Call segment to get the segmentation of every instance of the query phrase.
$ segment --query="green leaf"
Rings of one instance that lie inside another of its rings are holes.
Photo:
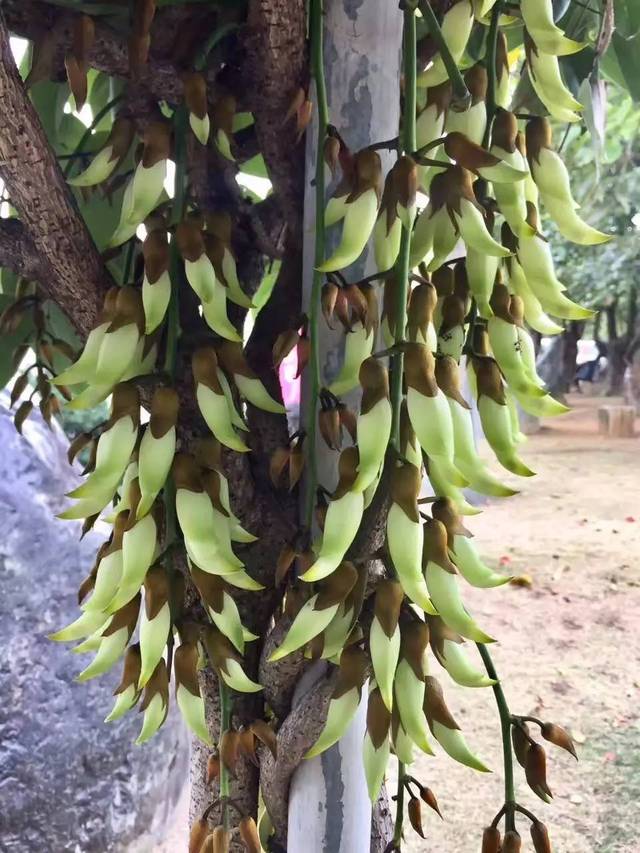
[[[259,153],[242,164],[240,170],[242,173],[256,177],[265,178],[269,178],[268,172],[265,162],[261,153]]]
[[[640,4],[635,0],[615,0],[614,7],[615,23],[616,31],[622,38],[630,38],[636,35],[640,32]]]
[[[640,37],[636,36],[626,39],[617,32],[613,32],[612,43],[621,72],[630,95],[636,101],[640,101]]]
[[[252,311],[254,319],[268,301],[275,285],[279,272],[281,264],[280,260],[274,260],[269,267],[255,293],[252,300],[255,307]]]
[[[251,112],[239,112],[234,114],[232,129],[234,133],[249,127],[254,124],[254,118]]]
[[[599,68],[603,76],[609,81],[626,90],[627,86],[624,76],[617,57],[614,45],[611,44],[604,55],[599,61]]]

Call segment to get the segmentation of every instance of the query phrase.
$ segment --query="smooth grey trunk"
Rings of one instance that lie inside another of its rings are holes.
[[[330,118],[352,150],[356,151],[374,142],[390,139],[399,134],[399,92],[402,30],[402,17],[396,4],[381,0],[325,0],[325,68]],[[311,853],[369,853],[370,849],[383,850],[386,841],[371,842],[371,809],[362,768],[362,740],[365,728],[366,689],[364,699],[355,719],[342,741],[323,755],[302,764],[295,773],[291,784],[288,832],[290,850]],[[314,262],[315,221],[315,198],[311,178],[315,170],[317,129],[315,123],[307,137],[304,233],[304,301],[308,306]],[[330,330],[321,319],[321,368],[323,382],[329,383],[340,367],[344,343],[344,332]],[[328,489],[335,488],[337,454],[328,450],[319,436],[317,443],[319,481]],[[360,260],[346,272],[347,281],[354,281],[375,269],[371,250],[365,260]],[[380,151],[385,173],[393,162],[390,153]],[[352,407],[357,406],[357,393],[351,393],[343,399]],[[333,246],[338,234],[329,236],[329,246]],[[303,414],[308,400],[303,395]]]

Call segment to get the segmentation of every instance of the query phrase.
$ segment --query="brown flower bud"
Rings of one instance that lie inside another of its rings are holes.
[[[323,315],[328,326],[333,329],[331,322],[339,293],[339,288],[334,282],[326,281],[322,287],[321,296],[321,306]]]
[[[277,447],[271,455],[269,468],[270,472],[270,478],[274,487],[279,488],[281,484],[281,479],[284,471],[289,461],[290,453],[290,449],[283,447]]]
[[[302,87],[298,87],[295,92],[291,100],[284,118],[283,121],[283,125],[286,125],[294,116],[297,117],[306,100],[306,95],[305,91]]]
[[[424,802],[443,819],[444,819],[441,812],[434,792],[428,787],[420,785],[420,796],[423,801]]]
[[[257,719],[250,725],[250,729],[255,736],[259,740],[268,748],[275,760],[277,760],[277,738],[276,734],[271,726],[263,720]]]
[[[17,431],[22,435],[22,428],[26,419],[27,419],[33,409],[33,401],[27,400],[20,405],[14,417],[14,425]]]
[[[278,335],[272,349],[273,365],[277,368],[282,362],[297,345],[300,337],[297,329],[287,329]]]
[[[548,802],[552,795],[546,780],[546,753],[543,747],[536,743],[532,743],[527,752],[525,762],[525,774],[527,782],[531,788],[543,801]]]
[[[231,834],[229,831],[225,830],[223,826],[219,826],[214,829],[212,836],[212,849],[211,853],[229,853]]]
[[[329,135],[325,140],[323,153],[324,161],[331,171],[332,177],[336,175],[339,166],[340,144],[339,140],[335,137]]]
[[[497,827],[489,826],[483,831],[481,853],[500,853],[501,849],[501,833]]]
[[[424,832],[422,826],[422,812],[420,799],[412,796],[409,801],[407,810],[410,822],[414,830],[420,837],[425,838]]]
[[[535,853],[552,853],[552,848],[547,829],[545,825],[541,822],[536,820],[531,824],[530,831]]]
[[[505,834],[502,845],[501,853],[520,853],[521,849],[521,838],[518,832],[514,830],[510,830]]]
[[[541,728],[541,734],[544,739],[560,748],[565,750],[578,760],[578,758],[573,741],[568,732],[562,727],[552,723],[544,723]]]
[[[303,103],[298,110],[296,116],[296,128],[297,130],[296,143],[299,142],[311,120],[313,112],[313,103],[307,99]]]
[[[301,376],[309,361],[311,352],[311,341],[305,331],[299,338],[296,346],[297,363],[297,370],[295,376],[296,379]]]
[[[220,775],[220,757],[217,752],[211,754],[208,759],[206,774],[206,783],[209,784],[218,779]]]
[[[222,735],[220,741],[220,758],[225,767],[229,770],[230,774],[235,778],[236,772],[236,768],[239,758],[239,743],[238,732],[234,730],[226,730]]]
[[[305,460],[304,449],[304,437],[300,436],[292,447],[289,457],[289,491],[292,491],[298,482],[304,469]]]
[[[512,726],[512,742],[516,758],[519,764],[524,768],[525,766],[527,753],[531,744],[528,737],[529,729],[525,722]]]
[[[322,437],[329,448],[333,450],[339,450],[341,446],[341,424],[340,411],[336,408],[332,408],[321,411],[318,416],[319,427]]]
[[[203,846],[209,832],[207,820],[202,817],[194,822],[190,833],[188,847],[188,853],[200,853],[200,851]]]
[[[255,737],[250,728],[243,728],[238,733],[238,750],[240,755],[245,755],[250,759],[252,763],[256,764]]]
[[[244,816],[241,820],[238,826],[240,836],[248,853],[261,853],[262,849],[256,824],[252,816]]]
[[[345,428],[354,442],[356,441],[357,431],[357,419],[354,413],[349,408],[344,405],[339,406],[340,424]]]

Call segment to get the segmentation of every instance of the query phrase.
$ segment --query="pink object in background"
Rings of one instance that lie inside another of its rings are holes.
[[[288,412],[297,414],[300,403],[301,379],[296,376],[298,368],[297,349],[295,346],[282,362],[279,371],[279,379],[282,391],[283,399],[284,404]]]

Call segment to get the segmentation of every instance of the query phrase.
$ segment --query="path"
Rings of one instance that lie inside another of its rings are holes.
[[[567,726],[579,741],[579,764],[563,751],[548,747],[548,780],[555,797],[549,807],[531,794],[518,767],[519,798],[548,825],[556,853],[639,853],[637,802],[640,798],[640,645],[637,640],[640,626],[640,439],[604,439],[597,435],[597,399],[574,396],[571,401],[575,409],[531,437],[522,454],[539,476],[525,483],[523,492],[510,500],[493,504],[468,523],[486,560],[516,575],[527,574],[533,579],[531,588],[510,586],[488,591],[465,589],[465,601],[482,626],[501,641],[492,652],[513,712],[538,716]],[[480,849],[481,830],[501,805],[501,758],[498,721],[491,691],[455,688],[443,677],[447,698],[470,744],[497,773],[483,777],[442,757],[421,759],[415,767],[437,794],[446,822],[426,815],[428,843],[407,830],[408,850],[471,853]],[[531,850],[527,822],[522,821],[523,849]]]

